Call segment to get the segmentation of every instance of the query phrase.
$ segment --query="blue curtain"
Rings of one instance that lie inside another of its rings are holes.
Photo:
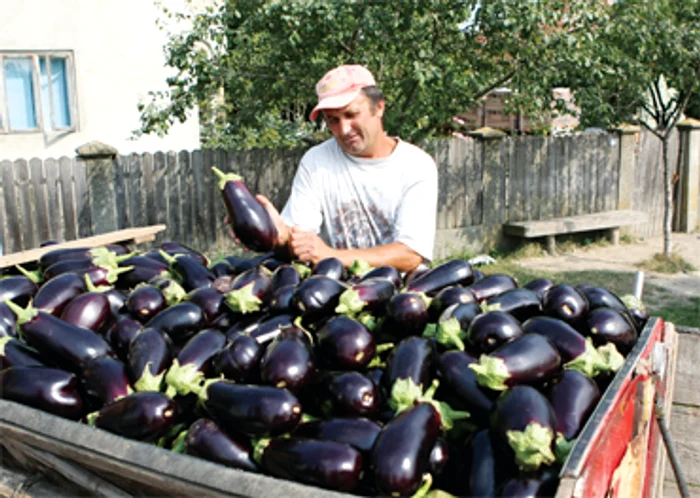
[[[34,92],[32,76],[32,62],[30,57],[23,57],[21,58],[5,58],[4,64],[8,105],[8,116],[9,126],[14,130],[31,130],[37,128],[34,97]]]

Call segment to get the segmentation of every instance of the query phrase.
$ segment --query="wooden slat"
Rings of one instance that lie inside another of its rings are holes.
[[[191,159],[193,188],[192,197],[192,204],[197,207],[194,212],[194,216],[196,232],[192,239],[193,247],[198,248],[205,247],[205,234],[203,229],[205,214],[205,210],[199,207],[206,205],[204,203],[205,192],[203,176],[204,166],[204,156],[203,151],[197,150],[192,153]]]
[[[144,227],[124,229],[62,243],[9,254],[0,257],[0,268],[10,267],[15,265],[37,260],[47,252],[63,248],[82,247],[95,247],[115,243],[138,244],[154,240],[156,234],[165,230],[166,225],[156,225]]]
[[[64,233],[60,240],[72,240],[78,238],[78,217],[76,211],[76,204],[73,173],[73,160],[62,156],[59,160],[60,184],[60,191],[63,209],[64,227]]]
[[[673,397],[673,402],[687,405],[700,406],[700,370],[700,334],[678,333],[679,353],[677,361],[676,374],[677,380]],[[697,431],[700,432],[700,424]]]
[[[554,168],[551,171],[555,178],[555,201],[554,217],[568,216],[570,210],[569,171],[568,164],[572,138],[570,137],[557,137],[555,140],[556,147]]]
[[[181,212],[182,206],[182,201],[179,166],[177,159],[177,154],[173,151],[168,151],[166,155],[165,180],[166,188],[164,197],[167,196],[168,212],[168,217],[166,222],[168,226],[169,236],[172,240],[178,241],[183,240],[183,229]]]
[[[599,230],[645,222],[647,218],[647,213],[623,210],[560,218],[551,220],[528,222],[509,222],[504,225],[504,234],[528,238],[540,237],[555,234],[573,233],[585,231]]]
[[[78,158],[72,161],[73,165],[74,190],[75,194],[76,209],[78,226],[78,237],[85,237],[91,235],[93,222],[88,188],[86,163]]]
[[[156,152],[153,157],[153,166],[155,197],[156,223],[161,224],[167,224],[169,219],[169,212],[167,183],[166,172],[166,158],[164,152]],[[172,240],[169,229],[164,235],[166,239]]]
[[[542,162],[545,157],[547,141],[544,137],[536,136],[529,140],[529,158],[525,165],[525,175],[527,180],[526,201],[526,208],[531,219],[541,220],[544,214],[542,211],[544,199],[542,189]]]
[[[191,247],[197,247],[193,236],[197,233],[195,211],[197,208],[193,195],[194,191],[194,183],[192,169],[191,158],[189,152],[183,150],[179,152],[178,157],[180,178],[181,192],[182,199],[181,200],[183,232],[183,243]]]
[[[671,435],[674,442],[675,449],[680,462],[684,477],[688,483],[697,487],[700,485],[700,406],[689,406],[676,404],[674,403],[671,415]],[[673,479],[673,472],[669,465],[666,469],[666,479]]]
[[[526,187],[525,165],[527,160],[527,141],[522,137],[513,140],[512,146],[508,188],[508,218],[515,221],[525,221],[531,218],[526,210],[526,201],[524,191]],[[486,210],[489,207],[484,206]]]
[[[35,209],[34,194],[31,187],[29,170],[29,166],[26,160],[19,159],[15,163],[15,183],[18,194],[18,203],[21,226],[22,248],[31,248],[37,246],[39,242],[36,237],[35,230],[35,226],[36,222],[34,216]]]
[[[46,184],[47,183],[43,161],[37,158],[32,158],[29,163],[30,180],[34,198],[34,206],[36,222],[36,227],[35,231],[39,242],[48,241],[51,237],[51,231],[49,225],[49,221],[51,216],[48,208],[48,204]]]
[[[556,164],[558,148],[558,142],[556,137],[547,137],[546,144],[543,156],[538,167],[539,172],[540,190],[539,202],[540,208],[540,212],[539,219],[557,217],[556,195],[557,191],[556,184]]]
[[[114,191],[115,213],[117,228],[125,228],[128,224],[129,212],[126,199],[126,190],[127,174],[125,162],[126,157],[118,155],[113,162],[114,176]]]
[[[584,175],[585,167],[585,163],[582,158],[582,137],[576,137],[577,139],[572,142],[572,146],[569,157],[569,184],[568,188],[569,192],[569,216],[579,215],[585,212],[584,208],[585,202],[584,195],[584,191],[586,187]]]
[[[145,200],[146,220],[149,225],[156,224],[158,221],[156,198],[157,194],[156,189],[156,181],[154,173],[154,159],[152,154],[148,153],[144,153],[141,158],[142,162],[143,181],[142,186],[146,196]]]
[[[127,227],[134,227],[144,226],[149,224],[147,207],[146,206],[146,189],[144,185],[144,174],[142,166],[142,157],[138,154],[134,153],[129,155],[125,163],[125,172],[127,176],[126,186],[128,211],[129,215]]]
[[[6,207],[4,191],[6,190],[4,179],[5,179],[5,171],[12,166],[10,160],[5,160],[0,162],[0,190],[3,194],[0,197],[0,255],[8,250],[8,239],[6,223],[11,217]],[[9,216],[5,216],[7,212]]]
[[[58,162],[52,158],[44,160],[44,168],[46,176],[46,183],[47,203],[49,215],[49,236],[50,240],[63,241],[64,223],[62,214],[63,210],[61,201],[59,175],[60,174]]]

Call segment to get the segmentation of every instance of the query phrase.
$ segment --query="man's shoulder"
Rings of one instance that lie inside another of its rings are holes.
[[[325,157],[330,155],[334,155],[337,153],[338,147],[336,140],[334,138],[330,138],[320,143],[315,145],[310,148],[305,152],[304,157],[308,158]]]
[[[436,171],[437,167],[434,159],[428,152],[416,145],[400,140],[397,148],[399,152],[399,156],[401,159],[402,163],[416,166],[419,170],[423,170],[427,169]],[[408,158],[411,160],[405,161],[403,158]]]

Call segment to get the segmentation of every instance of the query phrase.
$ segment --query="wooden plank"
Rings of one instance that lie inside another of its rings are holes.
[[[36,228],[35,232],[38,239],[37,244],[51,239],[50,221],[50,213],[48,207],[47,189],[46,188],[47,181],[42,160],[37,158],[32,158],[29,163],[30,180],[34,198],[34,202],[36,221]]]
[[[483,198],[482,194],[483,176],[483,166],[482,162],[477,160],[477,153],[478,149],[477,142],[474,138],[469,137],[465,139],[456,139],[464,142],[464,159],[461,163],[461,173],[465,187],[465,193],[464,206],[465,212],[462,226],[455,228],[478,225],[482,224],[483,216],[483,211],[482,206]],[[508,170],[504,163],[504,173]]]
[[[89,197],[86,162],[78,158],[73,159],[73,169],[74,187],[76,207],[78,236],[85,237],[93,235],[92,228],[93,224],[90,199]]]
[[[461,226],[461,222],[456,219],[455,212],[458,202],[465,197],[464,184],[460,169],[456,168],[453,159],[452,142],[445,141],[438,144],[433,153],[433,158],[438,168],[438,209],[437,228],[443,229],[455,228]]]
[[[664,480],[662,494],[658,495],[659,498],[682,498],[677,484],[672,476],[668,477]],[[690,498],[700,498],[700,486],[689,486]]]
[[[529,219],[540,220],[543,216],[542,204],[545,200],[542,190],[542,165],[545,155],[543,151],[546,147],[547,142],[545,138],[540,136],[530,137],[528,149],[529,155],[525,164],[525,175],[527,183],[527,187],[525,199],[525,203]]]
[[[75,490],[71,491],[58,486],[51,481],[48,476],[38,472],[27,469],[18,469],[8,465],[3,457],[3,465],[0,465],[0,496],[14,498],[75,498],[76,495]],[[9,459],[9,455],[5,458]]]
[[[182,198],[181,193],[179,165],[177,159],[177,154],[173,151],[168,151],[165,157],[165,179],[167,197],[168,215],[166,223],[168,227],[169,236],[171,240],[178,241],[183,240],[183,231],[181,211],[182,207]]]
[[[0,257],[0,268],[3,268],[37,260],[47,252],[63,248],[84,247],[95,247],[115,243],[138,244],[154,240],[156,234],[165,230],[166,225],[156,225],[152,226],[124,229],[70,241],[55,245],[37,248],[5,255]]]
[[[164,153],[159,151],[153,154],[153,173],[155,194],[154,205],[156,215],[155,219],[157,224],[167,224],[169,218],[167,189],[166,170],[166,158]],[[164,235],[167,240],[172,240],[169,229]]]
[[[523,137],[518,137],[512,141],[512,151],[511,155],[512,159],[510,163],[508,189],[508,219],[514,221],[524,221],[530,219],[526,209],[526,201],[524,192],[527,187],[527,179],[525,176],[525,166],[527,158],[527,140]]]
[[[677,361],[676,372],[677,381],[675,387],[673,398],[674,403],[695,406],[700,406],[700,376],[700,334],[679,333],[678,338],[679,352]]]
[[[689,485],[700,486],[700,445],[700,406],[694,406],[680,405],[674,403],[671,415],[671,434],[677,455],[679,459],[684,476]],[[673,471],[668,464],[665,474],[666,479],[673,479]]]
[[[561,217],[569,214],[569,197],[570,193],[569,188],[569,173],[568,162],[572,139],[571,137],[555,137],[554,168],[549,172],[554,176],[555,186],[555,196],[554,217]]]
[[[196,247],[195,239],[195,235],[198,230],[196,223],[196,213],[197,206],[194,200],[194,186],[192,168],[190,153],[185,150],[179,151],[178,160],[180,167],[179,172],[180,174],[182,219],[183,229],[183,243],[191,247]]]
[[[0,255],[8,251],[8,239],[6,221],[10,219],[10,214],[6,208],[5,197],[5,193],[7,189],[4,179],[5,179],[5,171],[10,168],[12,163],[8,160],[0,161],[0,188],[3,193],[0,197]]]
[[[59,159],[60,187],[61,203],[63,207],[64,233],[60,240],[73,240],[78,238],[78,219],[76,211],[76,204],[73,173],[73,160],[64,156]]]
[[[29,166],[27,160],[20,159],[15,162],[15,183],[18,195],[18,199],[19,215],[21,219],[21,226],[22,248],[26,249],[38,246],[38,242],[35,231],[36,222],[34,216],[35,210],[34,195],[32,191],[30,180]]]
[[[541,160],[538,167],[539,189],[540,194],[537,202],[539,206],[539,219],[546,219],[558,216],[557,209],[556,166],[557,154],[559,141],[557,137],[550,137],[546,139]]]
[[[49,158],[44,161],[44,168],[46,176],[46,181],[47,203],[49,215],[49,238],[58,241],[63,241],[64,226],[64,222],[62,214],[62,208],[60,192],[59,175],[59,163],[53,158]]]
[[[205,159],[203,151],[195,150],[192,154],[191,160],[193,189],[192,196],[192,204],[197,207],[194,211],[194,216],[196,231],[192,239],[192,247],[206,247],[206,237],[203,229],[204,225],[204,219],[206,214],[201,207],[205,205],[204,201],[205,197],[204,181],[203,177],[204,173],[204,161]]]
[[[114,182],[114,192],[115,214],[117,227],[119,230],[128,226],[129,212],[127,205],[126,194],[126,177],[127,173],[126,168],[126,157],[119,155],[113,160]]]
[[[145,180],[142,165],[142,156],[136,153],[133,153],[129,155],[125,165],[125,172],[128,174],[126,183],[127,201],[129,216],[128,227],[134,227],[149,225],[148,212],[146,205],[146,194]]]
[[[585,163],[582,159],[584,143],[582,136],[577,136],[575,141],[572,142],[572,147],[569,157],[569,189],[570,207],[568,216],[579,215],[586,212],[584,209],[585,201],[584,197],[585,193],[585,180],[584,175],[585,167]]]
[[[585,231],[605,229],[644,222],[647,217],[646,213],[633,211],[621,210],[560,218],[549,220],[526,222],[509,222],[503,225],[505,234],[527,238],[541,237],[546,235],[570,233]]]

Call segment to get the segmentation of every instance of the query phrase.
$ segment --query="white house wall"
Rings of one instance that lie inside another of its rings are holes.
[[[186,123],[173,126],[169,134],[163,138],[151,134],[132,141],[131,132],[139,127],[138,101],[145,100],[148,91],[165,90],[165,79],[172,71],[164,65],[163,47],[166,35],[157,29],[156,20],[160,13],[151,0],[0,0],[0,50],[36,51],[41,50],[72,50],[74,56],[78,117],[78,132],[55,135],[46,135],[40,132],[15,134],[0,134],[0,160],[17,158],[73,156],[77,147],[89,141],[98,140],[115,147],[122,154],[170,150],[195,149],[199,147],[199,121],[195,112]]]

